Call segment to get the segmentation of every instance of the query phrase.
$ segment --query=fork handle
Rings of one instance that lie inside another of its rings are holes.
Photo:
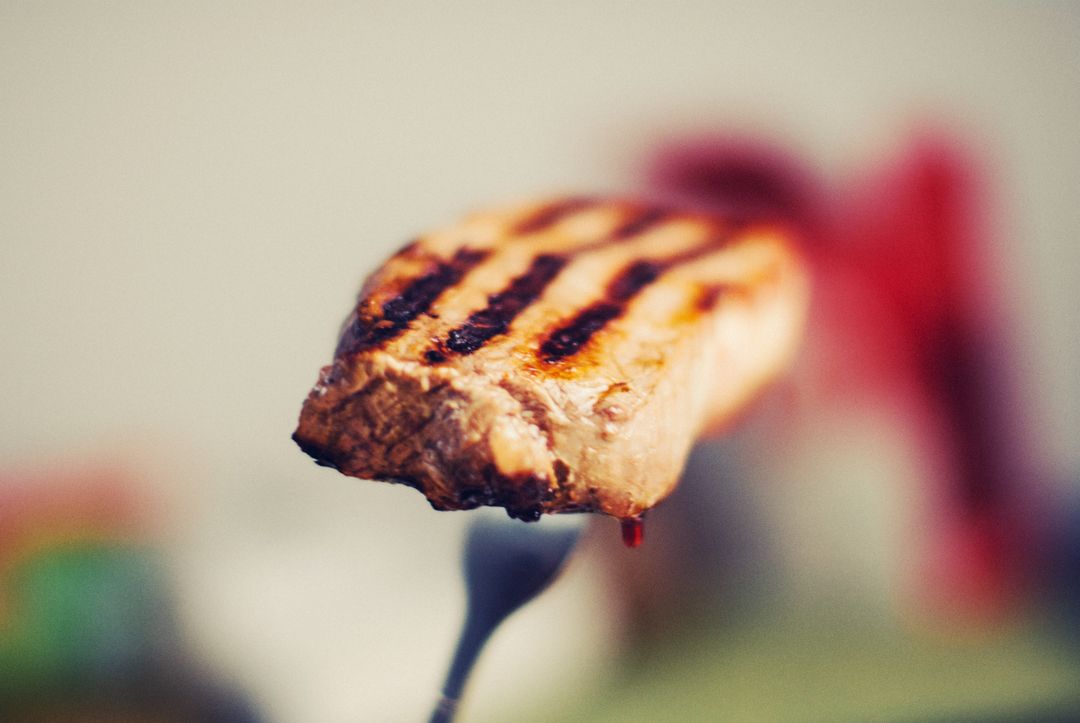
[[[455,718],[459,701],[466,682],[482,649],[499,621],[494,622],[480,618],[470,611],[467,617],[457,644],[452,662],[443,687],[442,695],[437,703],[428,723],[451,723]]]

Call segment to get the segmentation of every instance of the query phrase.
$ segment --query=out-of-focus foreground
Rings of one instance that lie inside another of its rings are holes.
[[[699,446],[677,494],[650,514],[643,548],[622,549],[614,521],[599,519],[559,585],[507,623],[481,661],[463,710],[464,720],[1066,720],[1080,709],[1080,362],[1075,290],[1079,286],[1080,14],[1073,5],[861,4],[551,3],[524,9],[477,3],[436,5],[0,3],[0,536],[0,718],[18,720],[420,721],[433,701],[464,609],[457,554],[468,513],[434,513],[414,490],[352,480],[313,465],[289,440],[299,409],[365,274],[408,238],[476,207],[552,192],[632,193],[722,209],[733,200],[785,213],[803,227],[816,287],[807,343],[793,371],[726,437]]]

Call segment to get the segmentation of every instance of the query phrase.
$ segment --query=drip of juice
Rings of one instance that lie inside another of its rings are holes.
[[[626,547],[633,548],[637,548],[642,543],[644,534],[643,521],[641,516],[622,518],[621,523],[622,540]]]

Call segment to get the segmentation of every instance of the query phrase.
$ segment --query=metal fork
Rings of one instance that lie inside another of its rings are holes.
[[[460,698],[470,673],[487,640],[504,619],[538,595],[558,576],[588,521],[585,514],[546,515],[537,522],[523,522],[508,518],[502,510],[483,508],[471,513],[474,517],[466,537],[463,554],[463,568],[468,600],[465,621],[440,698],[430,718],[430,723],[449,723],[454,720]]]

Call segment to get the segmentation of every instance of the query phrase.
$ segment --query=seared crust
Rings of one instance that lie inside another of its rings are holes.
[[[419,239],[391,258],[366,284],[341,336],[332,365],[325,367],[303,407],[294,440],[318,462],[356,477],[401,482],[419,489],[436,509],[467,509],[482,505],[504,506],[512,516],[533,520],[545,512],[585,510],[632,518],[657,503],[673,489],[694,439],[731,418],[785,365],[799,337],[806,305],[806,276],[787,230],[765,223],[729,223],[719,219],[625,202],[572,198],[480,214]]]

